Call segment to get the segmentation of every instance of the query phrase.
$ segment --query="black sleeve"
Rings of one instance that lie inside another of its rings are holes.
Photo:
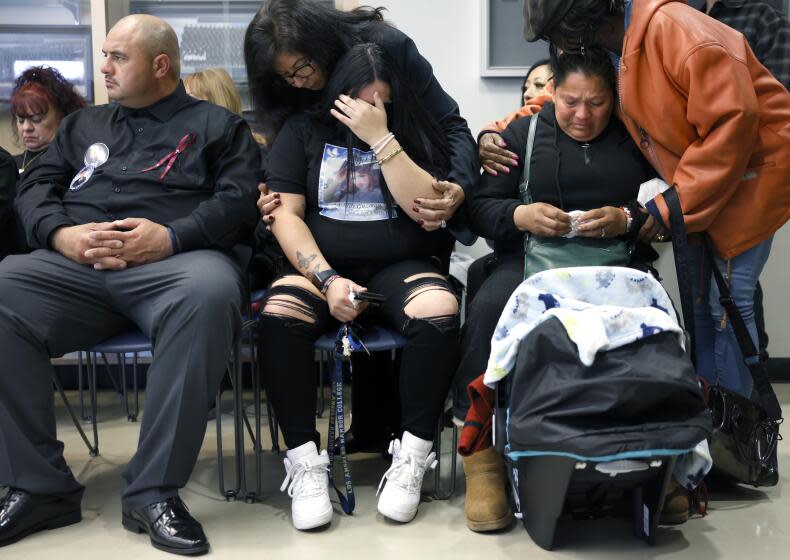
[[[4,150],[0,147],[0,260],[5,256],[16,251],[16,224],[13,206],[13,201],[15,193],[17,177],[17,166],[13,158]]]
[[[466,200],[470,200],[476,185],[479,169],[476,144],[465,119],[461,117],[458,106],[454,99],[445,92],[434,75],[431,65],[419,52],[413,40],[401,32],[387,25],[382,27],[381,46],[393,56],[411,82],[415,92],[426,108],[438,121],[445,134],[450,150],[450,168],[447,179],[463,188]],[[451,222],[451,230],[457,239],[464,244],[471,245],[476,240],[468,228],[467,204],[458,209]]]
[[[258,215],[256,203],[258,192],[257,188],[260,163],[259,149],[246,122],[235,115],[228,120],[221,142],[212,152],[213,161],[210,168],[214,183],[214,195],[202,203],[189,215],[166,224],[176,233],[182,251],[209,248],[229,250],[239,243],[250,244],[252,232],[256,224]]]
[[[32,249],[49,248],[49,239],[58,227],[75,225],[75,221],[67,214],[62,199],[68,187],[67,177],[72,178],[77,171],[68,163],[64,149],[73,126],[78,117],[76,113],[68,116],[62,121],[54,140],[50,144],[37,165],[25,173],[18,186],[15,204],[17,213],[24,231],[28,246]]]
[[[271,192],[282,192],[307,196],[307,187],[306,182],[308,170],[308,165],[306,148],[308,141],[306,137],[309,124],[307,117],[300,115],[291,118],[286,122],[273,144],[269,153],[266,172],[266,184]]]
[[[518,229],[514,222],[514,211],[521,203],[518,190],[525,158],[520,156],[518,168],[512,167],[510,173],[499,173],[495,177],[484,172],[480,177],[479,184],[473,195],[469,205],[469,210],[473,231],[484,238],[494,241],[512,241],[522,236],[523,232]],[[513,121],[501,135],[511,150],[523,155],[525,151],[530,118]]]

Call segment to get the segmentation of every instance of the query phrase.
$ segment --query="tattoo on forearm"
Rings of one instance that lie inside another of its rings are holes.
[[[297,251],[297,261],[300,268],[306,271],[310,270],[310,265],[318,256],[315,254],[308,256],[306,256],[299,251]]]

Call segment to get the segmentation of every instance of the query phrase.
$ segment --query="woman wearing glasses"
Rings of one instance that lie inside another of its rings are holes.
[[[265,2],[248,27],[245,39],[245,58],[252,97],[259,122],[269,143],[273,141],[288,116],[315,106],[339,59],[354,45],[367,42],[377,43],[395,60],[428,110],[439,123],[450,149],[450,170],[447,181],[437,184],[432,195],[415,201],[424,229],[430,231],[448,226],[458,240],[466,244],[474,243],[474,237],[468,230],[464,213],[458,211],[477,179],[476,147],[465,120],[460,116],[457,104],[442,88],[434,76],[430,64],[421,56],[412,40],[383,20],[382,9],[360,8],[347,12],[340,11],[314,0],[272,0]],[[269,197],[267,209],[275,208],[274,199]]]
[[[471,190],[477,182],[478,170],[475,144],[465,120],[460,116],[457,104],[442,88],[434,76],[430,64],[420,54],[410,38],[384,21],[381,9],[359,8],[345,13],[313,0],[271,0],[264,3],[248,27],[245,39],[245,57],[251,93],[259,124],[271,145],[287,118],[316,106],[341,57],[355,45],[368,42],[377,44],[393,59],[426,109],[438,123],[449,148],[449,168],[445,181],[436,182],[431,190],[413,201],[422,228],[427,232],[445,228],[459,241],[468,245],[476,240],[469,228],[465,200],[471,197]],[[347,436],[348,451],[367,450],[381,451],[388,440],[384,437],[396,428],[397,407],[389,407],[390,403],[383,403],[377,387],[365,388],[366,382],[381,383],[380,371],[388,371],[388,354],[360,357],[355,365],[353,411],[354,422]],[[258,205],[265,222],[275,219],[271,214],[281,200],[262,187]]]
[[[320,106],[313,112],[290,117],[272,147],[267,175],[271,188],[281,193],[282,204],[271,227],[289,262],[271,284],[260,321],[261,356],[266,356],[268,391],[286,443],[286,479],[282,487],[292,498],[292,522],[298,530],[312,529],[330,523],[333,512],[328,487],[326,451],[319,452],[321,439],[316,429],[316,380],[313,350],[316,339],[341,322],[363,324],[371,320],[401,333],[407,340],[400,359],[401,422],[396,436],[389,446],[393,464],[383,476],[377,510],[390,519],[404,523],[416,516],[424,472],[433,465],[433,436],[458,358],[459,305],[444,274],[454,241],[447,230],[425,231],[412,201],[431,193],[433,177],[445,177],[449,168],[449,151],[440,128],[389,56],[376,44],[359,44],[348,50],[329,79]],[[367,303],[350,296],[367,290],[385,297],[380,307],[366,309]],[[387,391],[382,400],[393,398]]]

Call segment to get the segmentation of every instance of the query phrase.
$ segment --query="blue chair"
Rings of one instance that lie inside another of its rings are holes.
[[[254,432],[244,410],[242,386],[241,341],[247,339],[252,357],[253,386],[256,410],[256,418],[260,419],[260,378],[254,334],[257,319],[252,312],[252,305],[265,297],[266,290],[259,290],[251,293],[250,302],[242,318],[242,330],[239,342],[235,347],[227,369],[233,392],[235,445],[236,483],[234,489],[226,490],[224,478],[220,405],[221,393],[216,396],[216,417],[219,491],[226,499],[233,500],[242,493],[242,488],[246,489],[244,458],[244,423],[255,448],[257,472],[260,472],[260,421]],[[136,329],[109,338],[86,351],[89,373],[88,377],[93,435],[92,447],[73,414],[73,418],[92,456],[98,455],[97,404],[97,378],[96,355],[115,354],[121,372],[120,379],[128,421],[136,421],[139,411],[139,394],[137,382],[138,356],[142,353],[154,353],[150,339]],[[134,399],[134,410],[130,412],[127,393],[126,358],[130,353],[133,359],[132,380]],[[275,445],[277,440],[276,425],[270,427]],[[56,385],[71,413],[71,408],[56,380]],[[246,493],[246,501],[255,501],[255,493]],[[258,476],[257,493],[260,494],[260,476]],[[80,379],[80,399],[82,404],[82,384]]]
[[[360,341],[369,352],[390,351],[394,363],[396,351],[404,347],[408,341],[400,333],[380,326],[373,326],[365,329],[360,335]],[[441,490],[441,433],[445,425],[443,414],[438,423],[434,443],[436,450],[437,466],[434,473],[434,499],[447,500],[454,494],[457,463],[458,428],[453,424],[449,424],[453,431],[453,444],[451,456],[451,478],[448,490]],[[321,358],[319,362],[319,398],[320,406],[317,416],[321,417],[325,407],[323,391],[325,364],[333,358],[337,329],[323,335],[316,341],[315,348],[321,352]],[[334,442],[328,442],[327,445],[334,445]]]

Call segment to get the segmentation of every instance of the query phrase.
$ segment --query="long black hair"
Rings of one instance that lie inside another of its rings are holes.
[[[415,163],[438,178],[443,179],[449,170],[449,147],[445,136],[437,120],[426,110],[394,60],[376,43],[364,43],[352,47],[338,62],[323,92],[322,102],[311,113],[313,117],[345,134],[348,151],[348,166],[347,181],[353,186],[354,176],[353,146],[360,143],[348,128],[329,114],[336,100],[342,93],[354,98],[362,88],[378,80],[389,85],[391,105],[387,113],[388,127],[404,150]],[[391,194],[382,187],[388,207],[391,203]]]
[[[564,38],[566,50],[580,51],[582,46],[586,49],[595,44],[596,34],[607,16],[624,12],[625,0],[575,0],[573,5],[562,19],[554,26],[545,32],[547,38],[558,35]]]
[[[366,41],[374,27],[383,25],[382,8],[361,7],[347,12],[338,10],[322,2],[311,0],[267,0],[261,7],[247,28],[244,43],[244,52],[251,97],[258,121],[268,142],[272,141],[289,115],[317,101],[320,97],[315,92],[294,88],[275,72],[275,59],[279,53],[298,53],[308,58],[329,78],[339,60],[352,46]]]

